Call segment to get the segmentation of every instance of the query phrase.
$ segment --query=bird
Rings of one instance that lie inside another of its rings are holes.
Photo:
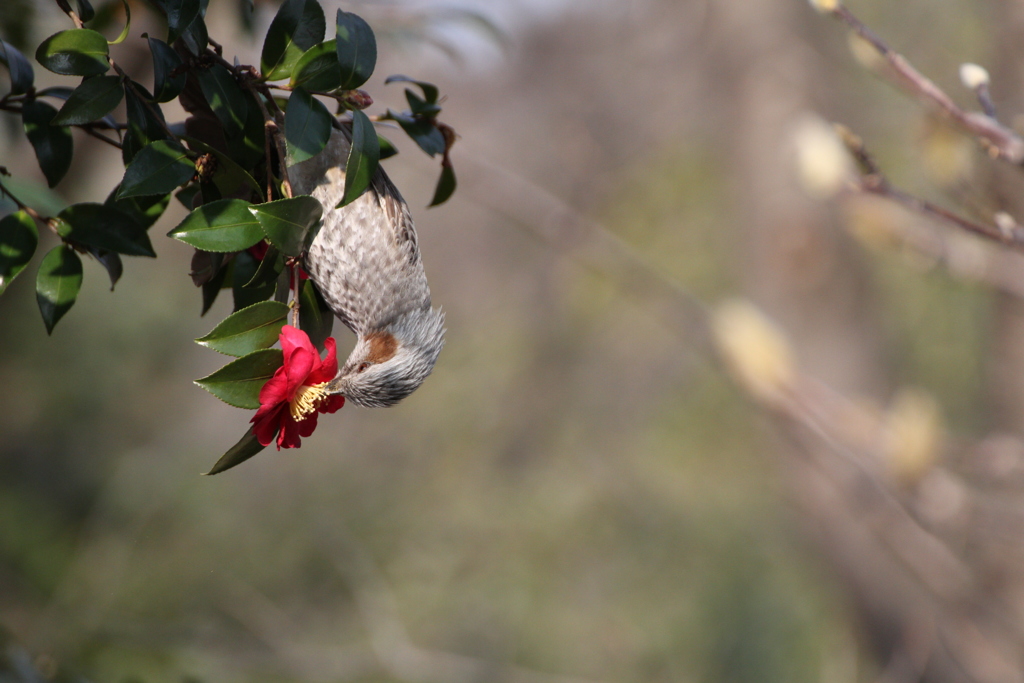
[[[379,165],[367,190],[343,208],[335,208],[344,194],[346,163],[350,147],[350,128],[333,126],[328,143],[320,153],[288,168],[293,194],[310,194],[321,202],[324,210],[321,225],[303,258],[303,267],[336,317],[356,335],[356,344],[335,378],[327,384],[326,392],[344,396],[347,401],[362,407],[385,407],[395,405],[418,388],[433,369],[445,341],[444,312],[432,307],[430,292],[422,261],[415,227],[407,204],[384,170]]]

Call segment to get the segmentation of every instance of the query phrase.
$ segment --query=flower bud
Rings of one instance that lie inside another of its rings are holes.
[[[833,12],[840,6],[839,0],[809,0],[811,6],[818,12],[823,14]]]
[[[373,99],[366,91],[360,90],[349,90],[340,93],[339,100],[346,108],[363,110],[369,107],[373,104]]]
[[[901,389],[893,399],[884,421],[882,451],[886,467],[897,482],[904,484],[915,484],[931,468],[938,458],[943,440],[943,430],[940,409],[936,401],[927,393],[917,389]]]
[[[731,300],[720,305],[713,314],[713,333],[720,352],[737,382],[755,398],[769,404],[778,404],[788,386],[792,386],[796,376],[796,365],[790,345],[783,332],[751,303],[743,300]]]
[[[959,74],[962,84],[968,89],[972,91],[989,84],[990,79],[988,71],[979,65],[972,63],[963,63],[959,69]]]
[[[811,196],[818,199],[827,199],[838,193],[853,176],[853,166],[851,157],[845,146],[833,127],[815,115],[806,115],[799,120],[793,132],[793,139],[795,146],[798,177],[803,188]]]

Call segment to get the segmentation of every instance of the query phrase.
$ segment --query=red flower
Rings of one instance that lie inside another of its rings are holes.
[[[254,432],[261,445],[267,446],[277,437],[278,449],[300,447],[300,437],[309,437],[316,428],[318,412],[333,413],[344,405],[344,396],[326,393],[326,384],[336,376],[338,369],[334,338],[325,339],[326,358],[322,360],[306,333],[289,325],[284,325],[279,338],[285,362],[262,388],[259,395],[260,407],[252,420]]]

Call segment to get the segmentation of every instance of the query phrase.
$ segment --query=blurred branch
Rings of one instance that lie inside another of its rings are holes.
[[[916,69],[906,58],[892,49],[844,5],[837,2],[834,7],[826,8],[828,12],[843,22],[875,49],[891,68],[897,82],[905,87],[913,94],[943,113],[981,141],[992,155],[1016,165],[1024,163],[1024,138],[986,114],[974,112],[966,112],[954,103],[952,99],[933,82]]]

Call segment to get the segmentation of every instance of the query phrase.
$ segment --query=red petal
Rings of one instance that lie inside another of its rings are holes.
[[[324,343],[327,354],[326,358],[321,362],[317,354],[318,364],[315,364],[307,379],[306,384],[313,385],[330,381],[335,378],[338,372],[338,368],[336,354],[336,346],[334,338],[327,338]]]
[[[261,410],[265,407],[288,401],[292,392],[288,392],[288,378],[284,365],[276,370],[271,379],[267,381],[261,389],[259,395],[259,400],[261,404]]]
[[[325,413],[333,413],[342,408],[345,402],[345,396],[338,394],[330,394],[320,404],[318,408],[319,411]]]
[[[314,412],[298,423],[297,422],[299,435],[303,437],[307,437],[311,436],[317,426],[317,420],[318,414]]]
[[[278,436],[278,451],[282,448],[295,448],[301,446],[299,423],[292,419],[289,412],[282,421],[282,426],[280,434]]]
[[[251,420],[254,425],[253,430],[260,444],[266,446],[272,442],[277,434],[282,422],[282,411],[287,411],[287,406],[283,403],[276,406],[261,406],[261,408]]]

